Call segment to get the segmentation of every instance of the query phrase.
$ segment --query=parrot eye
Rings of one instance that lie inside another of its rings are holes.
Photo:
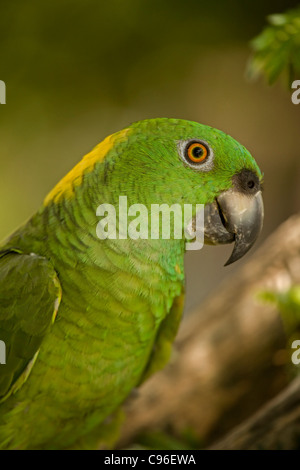
[[[210,146],[206,142],[195,140],[183,141],[178,141],[178,150],[181,157],[185,164],[190,167],[196,170],[205,172],[210,171],[213,167],[213,152]]]
[[[208,148],[203,144],[198,142],[194,142],[194,143],[189,144],[186,149],[186,158],[195,163],[201,163],[205,161],[209,153]]]

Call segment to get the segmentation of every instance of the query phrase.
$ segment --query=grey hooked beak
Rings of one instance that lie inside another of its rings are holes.
[[[249,194],[233,189],[222,192],[213,203],[205,206],[204,217],[204,242],[208,244],[225,244],[235,242],[234,248],[232,253],[225,265],[226,266],[236,261],[246,254],[254,244],[262,229],[264,215],[264,211],[262,195],[260,190],[253,194]]]

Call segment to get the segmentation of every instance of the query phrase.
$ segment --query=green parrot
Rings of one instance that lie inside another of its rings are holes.
[[[81,160],[52,190],[37,213],[0,245],[0,340],[6,345],[6,361],[0,365],[0,449],[94,449],[107,446],[109,430],[116,412],[134,388],[167,363],[183,310],[184,284],[184,255],[187,238],[112,238],[100,239],[97,235],[97,207],[102,203],[114,205],[118,217],[119,195],[127,196],[128,205],[142,204],[150,210],[152,204],[204,205],[204,242],[212,244],[235,243],[228,265],[245,254],[255,242],[262,228],[263,206],[261,191],[262,174],[255,160],[243,146],[222,131],[194,122],[176,119],[159,118],[140,121],[108,137]],[[192,213],[194,225],[197,218],[196,208]]]

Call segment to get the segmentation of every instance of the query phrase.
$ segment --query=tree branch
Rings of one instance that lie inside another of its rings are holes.
[[[298,377],[281,393],[269,403],[260,411],[244,423],[236,428],[225,437],[211,446],[210,449],[230,449],[232,450],[237,449],[241,450],[246,449],[284,449],[286,450],[300,448],[300,377]]]

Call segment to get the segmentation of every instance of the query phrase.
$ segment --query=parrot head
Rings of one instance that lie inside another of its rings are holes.
[[[242,257],[254,244],[262,228],[264,213],[262,195],[262,174],[256,162],[247,149],[227,134],[211,127],[194,122],[175,119],[160,118],[141,121],[134,123],[126,129],[116,134],[114,149],[110,162],[113,170],[111,175],[118,175],[119,181],[121,176],[120,191],[130,197],[134,189],[134,194],[139,196],[139,202],[156,203],[204,204],[204,242],[208,244],[221,244],[234,243],[234,249],[226,264],[230,264]]]
[[[206,244],[221,244],[234,243],[234,249],[226,265],[230,264],[242,257],[254,244],[262,228],[263,219],[262,174],[256,162],[247,149],[230,136],[219,130],[195,122],[177,119],[159,118],[135,122],[128,127],[108,137],[91,151],[73,170],[62,179],[46,198],[44,204],[57,203],[63,198],[74,199],[77,191],[82,191],[78,198],[87,199],[85,195],[95,189],[94,180],[96,180],[95,203],[99,204],[99,195],[107,197],[116,207],[117,198],[121,195],[126,196],[129,204],[142,204],[148,207],[152,204],[180,204],[183,210],[186,203],[194,207],[198,204],[204,204],[204,228],[202,232]],[[192,227],[197,226],[197,212],[192,217]]]

